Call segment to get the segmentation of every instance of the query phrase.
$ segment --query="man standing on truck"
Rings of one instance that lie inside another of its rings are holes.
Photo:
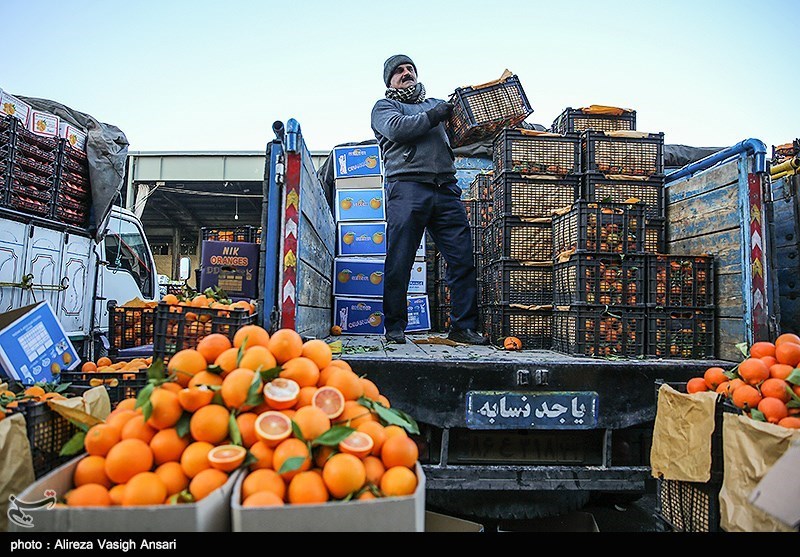
[[[450,339],[458,343],[487,344],[487,339],[476,332],[478,315],[476,271],[473,260],[471,232],[455,176],[454,156],[443,124],[451,115],[454,105],[439,99],[426,98],[424,86],[418,82],[416,66],[408,56],[400,54],[389,57],[384,64],[385,98],[378,100],[372,109],[371,124],[381,150],[385,172],[387,228],[387,246],[383,305],[387,343],[406,343],[404,332],[407,325],[407,306],[406,293],[416,252],[426,227],[448,265],[446,279],[451,289],[452,302]]]

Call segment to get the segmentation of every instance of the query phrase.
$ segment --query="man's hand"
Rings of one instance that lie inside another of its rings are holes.
[[[435,126],[444,121],[448,120],[450,117],[454,108],[454,104],[446,102],[443,102],[428,110],[426,113],[433,126]]]

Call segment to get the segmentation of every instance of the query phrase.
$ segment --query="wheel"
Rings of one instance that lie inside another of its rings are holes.
[[[446,514],[456,514],[486,520],[530,519],[555,516],[577,510],[586,505],[590,495],[588,491],[510,491],[506,492],[488,491],[437,491],[426,492],[426,504],[433,509],[439,509]]]

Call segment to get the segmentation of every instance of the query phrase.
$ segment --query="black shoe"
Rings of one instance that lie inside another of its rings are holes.
[[[462,329],[458,330],[451,330],[447,338],[452,341],[465,344],[480,345],[484,345],[488,344],[488,339],[471,329]]]
[[[387,331],[385,335],[385,339],[387,343],[401,344],[405,344],[406,340],[405,335],[403,331]]]

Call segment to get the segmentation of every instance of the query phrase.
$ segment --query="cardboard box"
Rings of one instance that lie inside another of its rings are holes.
[[[52,382],[54,374],[58,374],[62,369],[71,370],[79,364],[79,357],[48,301],[41,302],[0,314],[0,364],[6,376],[28,385],[41,381]]]
[[[0,89],[0,116],[12,115],[20,120],[26,127],[27,125],[31,110],[31,106],[8,93]]]
[[[384,258],[360,258],[338,257],[334,261],[334,269],[333,292],[334,296],[354,296],[383,297]],[[412,270],[407,292],[413,294],[425,294],[427,283],[427,263],[423,261],[415,261]]]
[[[385,208],[384,189],[344,189],[336,188],[336,221],[385,221],[386,217]]]
[[[371,145],[337,147],[333,149],[334,165],[334,175],[336,188],[381,188],[383,184],[383,168],[380,149],[376,143]]]
[[[385,333],[383,306],[381,299],[352,298],[336,297],[334,304],[334,325],[341,326],[342,334],[359,335],[381,335]],[[408,304],[408,324],[405,331],[409,333],[429,330],[431,326],[429,300],[426,294],[422,296],[407,296]]]
[[[88,136],[86,132],[63,121],[59,123],[59,131],[58,136],[67,140],[68,144],[73,148],[86,153],[86,142]]]
[[[341,256],[386,256],[386,222],[375,222],[344,222],[338,224],[337,245],[337,253]]]
[[[94,507],[72,508],[67,507],[28,509],[24,512],[32,517],[32,527],[26,529],[9,520],[9,531],[16,532],[214,532],[230,532],[230,497],[236,482],[242,474],[240,470],[231,474],[227,483],[199,502],[190,504],[131,507]],[[53,490],[56,498],[61,499],[67,491],[73,487],[73,472],[83,455],[70,461],[30,485],[17,497],[20,501],[31,502],[40,501],[46,497],[45,492]]]
[[[225,291],[229,297],[246,298],[257,298],[257,280],[259,245],[255,243],[203,240],[202,245],[202,254],[200,284],[199,288],[201,292],[210,287],[215,286]]]
[[[418,481],[417,488],[413,495],[397,497],[371,499],[362,501],[330,502],[321,504],[287,505],[277,507],[245,508],[241,506],[241,486],[244,476],[235,484],[231,503],[232,525],[233,532],[423,532],[425,525],[425,477],[421,466],[417,463],[416,470]]]
[[[58,138],[59,134],[60,119],[55,115],[43,111],[35,110],[31,110],[27,125],[27,129],[34,134],[46,137]]]

